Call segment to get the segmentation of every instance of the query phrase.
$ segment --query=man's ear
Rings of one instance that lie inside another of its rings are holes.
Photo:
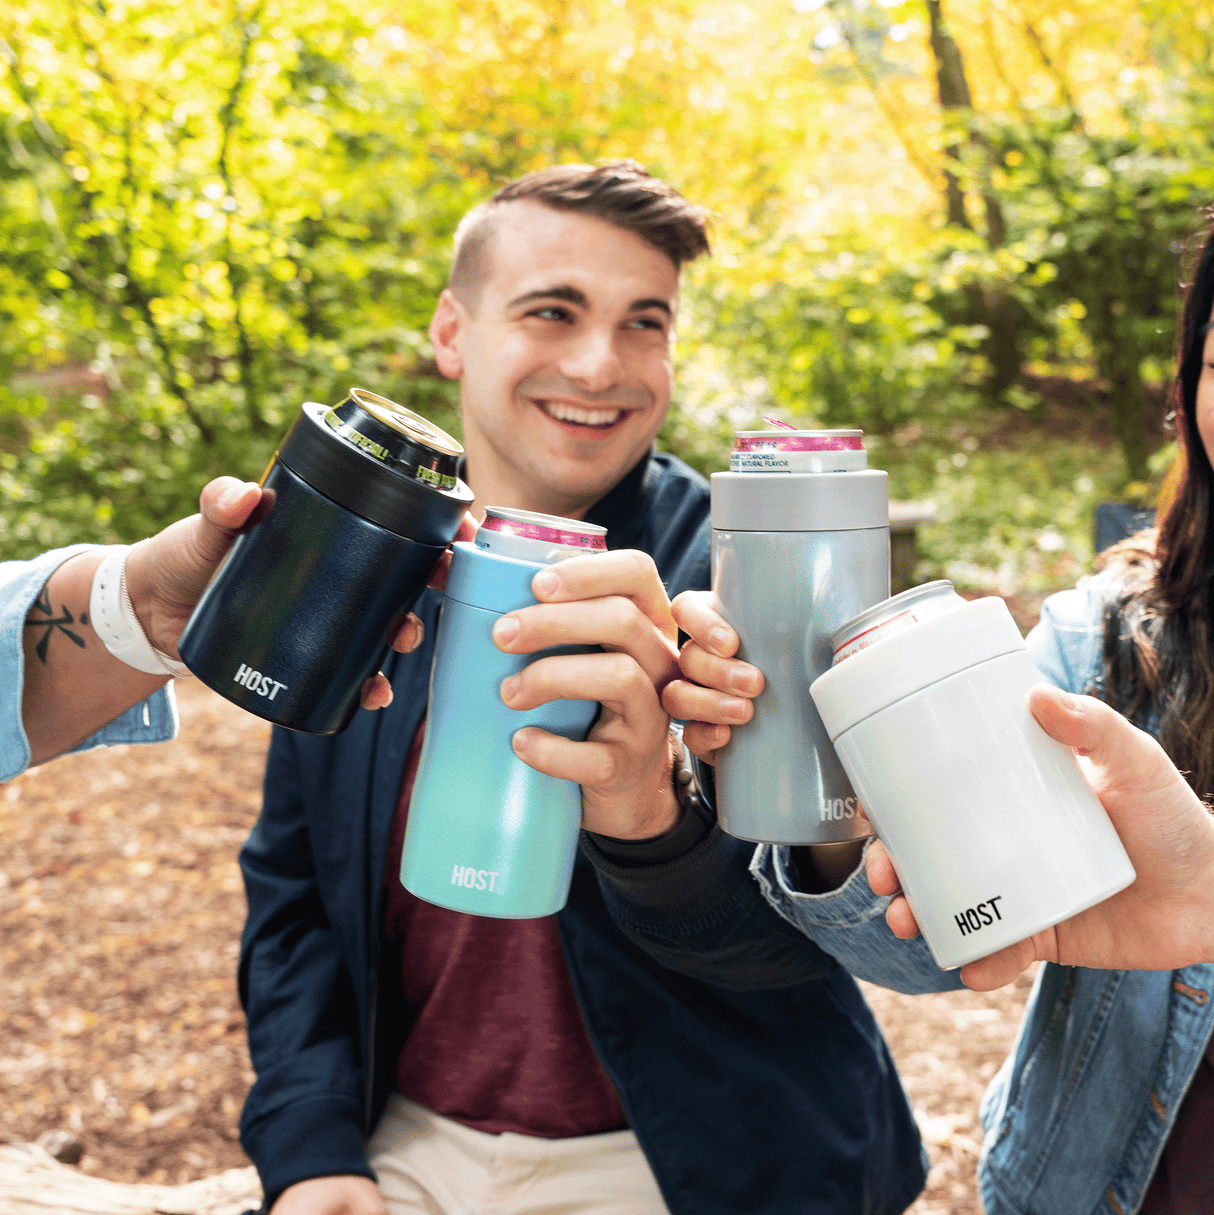
[[[458,379],[462,376],[463,368],[460,350],[464,309],[449,288],[442,292],[429,327],[429,335],[433,345],[437,367],[444,377]]]

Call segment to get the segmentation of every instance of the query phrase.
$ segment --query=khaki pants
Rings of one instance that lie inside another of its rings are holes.
[[[630,1130],[566,1139],[547,1139],[510,1133],[488,1134],[468,1128],[395,1094],[367,1146],[368,1158],[392,1215],[669,1215],[634,1133]]]

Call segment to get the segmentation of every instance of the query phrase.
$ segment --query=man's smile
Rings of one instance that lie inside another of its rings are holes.
[[[618,421],[630,411],[614,408],[592,408],[573,404],[565,401],[531,398],[532,402],[543,412],[555,420],[595,429],[606,430],[615,426]]]

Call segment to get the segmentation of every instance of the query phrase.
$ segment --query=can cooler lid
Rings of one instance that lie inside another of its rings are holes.
[[[842,531],[888,527],[888,473],[872,469],[832,473],[791,473],[787,472],[713,473],[710,479],[712,528],[725,531]]]
[[[501,613],[537,603],[531,588],[532,579],[546,565],[491,552],[465,540],[452,545],[453,554],[445,590],[446,597],[486,610]]]
[[[475,497],[469,487],[457,479],[453,488],[441,488],[406,476],[376,459],[367,457],[352,445],[341,440],[324,421],[328,406],[308,401],[279,448],[277,458],[310,486],[346,509],[401,536],[426,544],[445,546],[457,532],[464,513]]]
[[[809,690],[832,742],[854,725],[905,697],[981,662],[1027,648],[1004,600],[992,595],[921,622],[903,632],[883,639],[841,662],[812,681]]]

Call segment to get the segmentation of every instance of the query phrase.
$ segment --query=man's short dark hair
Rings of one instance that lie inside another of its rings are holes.
[[[652,176],[634,160],[619,160],[600,165],[564,164],[541,169],[509,183],[467,214],[456,229],[450,287],[462,300],[476,300],[487,272],[486,251],[496,227],[496,212],[506,203],[529,199],[554,209],[591,215],[635,234],[666,255],[678,270],[687,262],[710,252],[705,210],[689,202],[670,185]]]

